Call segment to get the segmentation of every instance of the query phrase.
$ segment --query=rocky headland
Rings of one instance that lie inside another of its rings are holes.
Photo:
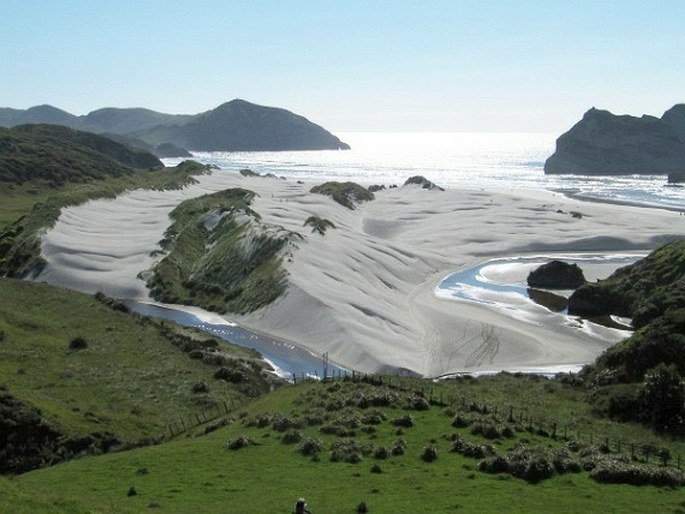
[[[545,174],[614,175],[647,174],[651,175],[668,174],[675,178],[681,177],[685,169],[685,104],[679,104],[667,111],[661,118],[645,115],[639,118],[627,115],[615,115],[607,111],[593,108],[586,112],[581,121],[557,139],[555,153],[547,159],[544,168]]]
[[[320,126],[299,115],[283,109],[258,105],[239,99],[235,99],[208,111],[192,115],[179,115],[167,114],[141,108],[102,108],[83,116],[77,116],[48,105],[37,106],[24,110],[5,108],[0,109],[0,127],[9,127],[29,123],[45,123],[61,125],[89,132],[122,136],[133,146],[143,147],[162,157],[167,157],[170,150],[177,156],[188,156],[182,151],[281,151],[350,149],[348,145]],[[136,140],[144,145],[136,145]]]

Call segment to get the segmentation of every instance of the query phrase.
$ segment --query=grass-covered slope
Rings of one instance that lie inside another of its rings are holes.
[[[654,251],[644,259],[618,270],[606,279],[594,284],[586,284],[575,291],[568,301],[570,314],[591,315],[614,314],[633,318],[633,325],[637,328],[642,327],[669,310],[685,307],[685,239],[668,243]]]
[[[170,423],[188,420],[215,407],[243,401],[270,388],[270,382],[262,370],[257,352],[226,344],[165,323],[158,323],[130,314],[118,302],[30,282],[0,278],[0,438],[1,472],[31,469],[71,455],[109,438],[112,443],[162,437]]]
[[[53,188],[44,181],[34,180],[22,186],[4,186],[0,182],[0,221],[13,219],[17,220],[4,226],[0,222],[0,276],[24,277],[40,269],[43,264],[40,254],[40,236],[43,230],[50,228],[57,220],[63,207],[79,204],[95,198],[112,198],[126,190],[141,188],[160,189],[174,189],[182,187],[195,180],[193,176],[208,172],[208,167],[192,161],[184,161],[175,168],[139,172],[112,178],[92,181],[86,184],[66,184],[59,188]],[[18,219],[13,217],[20,214]]]
[[[105,137],[56,125],[23,125],[10,129],[0,128],[0,181],[19,184],[32,180],[44,180],[53,185],[61,185],[68,182],[81,183],[114,176],[120,176],[133,173],[133,169],[146,169],[162,167],[162,163],[152,154],[134,149]]]
[[[632,317],[636,330],[633,335],[605,351],[593,365],[587,367],[582,374],[599,409],[616,418],[642,421],[660,431],[666,431],[680,437],[685,436],[685,338],[685,239],[664,245],[636,263],[618,270],[606,280],[584,285],[575,291],[569,300],[569,312],[584,314],[614,314]]]
[[[16,477],[6,488],[16,507],[35,501],[72,511],[161,512],[291,512],[296,498],[305,497],[312,511],[332,514],[363,512],[362,502],[370,513],[423,512],[677,512],[683,508],[682,488],[615,484],[610,481],[680,481],[683,475],[671,466],[682,445],[649,437],[642,442],[654,444],[649,465],[639,445],[632,456],[629,441],[644,434],[638,426],[595,420],[582,400],[583,392],[545,379],[502,376],[442,384],[414,381],[410,390],[396,390],[399,380],[393,377],[392,386],[344,381],[329,383],[306,383],[280,389],[247,406],[226,426],[203,436],[200,428],[193,437],[129,452],[82,459]],[[653,452],[664,443],[670,449],[669,465],[662,467]],[[552,420],[559,423],[553,438]],[[617,442],[624,437],[620,452]]]
[[[283,293],[286,285],[286,274],[281,265],[282,254],[287,246],[301,236],[278,227],[263,225],[258,214],[249,207],[255,193],[239,188],[234,188],[183,202],[171,214],[173,224],[169,227],[161,244],[168,253],[152,270],[148,283],[153,297],[164,302],[196,305],[213,311],[246,313],[267,305]]]
[[[628,382],[641,381],[647,370],[661,363],[675,366],[680,374],[685,374],[685,239],[662,246],[640,261],[618,270],[607,279],[596,283],[583,285],[573,293],[569,300],[569,312],[581,314],[614,314],[632,317],[634,326],[638,329],[632,337],[610,349],[598,359],[594,371],[614,375],[612,381]]]

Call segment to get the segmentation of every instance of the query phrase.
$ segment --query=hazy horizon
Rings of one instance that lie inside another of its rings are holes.
[[[52,4],[29,0],[2,2],[0,14],[6,21],[0,40],[4,51],[0,106],[22,109],[47,103],[79,116],[103,107],[143,107],[166,113],[189,114],[206,111],[234,98],[293,111],[334,132],[565,132],[592,106],[619,114],[661,116],[666,109],[685,100],[685,67],[678,66],[685,43],[685,2],[674,0],[659,1],[543,2],[533,0],[433,1],[419,5],[412,2],[301,1],[294,5],[271,1],[249,3],[212,0],[197,1],[97,2],[67,0]]]

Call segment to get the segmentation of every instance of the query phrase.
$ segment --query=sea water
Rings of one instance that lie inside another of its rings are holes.
[[[514,191],[523,189],[550,190],[593,200],[631,203],[639,205],[685,210],[685,188],[667,184],[665,175],[596,177],[544,174],[544,162],[554,152],[556,135],[544,133],[419,133],[343,132],[335,134],[351,146],[351,150],[340,151],[258,152],[195,152],[194,159],[234,172],[246,167],[260,173],[270,173],[290,179],[317,182],[333,180],[357,182],[363,184],[401,185],[410,176],[421,175],[445,188],[494,189],[508,189]],[[167,165],[174,165],[182,159],[165,159]]]

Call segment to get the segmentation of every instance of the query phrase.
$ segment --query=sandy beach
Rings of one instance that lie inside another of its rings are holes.
[[[287,293],[270,306],[246,316],[229,317],[239,324],[289,340],[317,353],[328,352],[332,361],[367,372],[409,370],[429,377],[457,371],[490,371],[575,365],[588,362],[619,339],[615,335],[560,328],[544,322],[526,323],[490,307],[437,297],[435,290],[440,281],[454,271],[498,257],[561,252],[614,252],[650,250],[669,239],[685,236],[685,220],[678,212],[582,201],[543,191],[424,190],[412,185],[378,192],[375,199],[351,211],[325,196],[308,193],[314,183],[300,183],[273,178],[243,177],[236,173],[223,171],[199,178],[199,183],[180,191],[132,191],[112,200],[98,200],[64,210],[57,224],[43,236],[42,253],[48,264],[37,280],[93,293],[99,291],[122,298],[149,299],[145,284],[137,275],[153,266],[158,243],[169,223],[168,214],[182,200],[230,187],[242,187],[259,193],[252,206],[265,222],[301,233],[304,237],[284,260],[289,282]],[[312,214],[331,220],[336,226],[321,237],[302,224]]]

